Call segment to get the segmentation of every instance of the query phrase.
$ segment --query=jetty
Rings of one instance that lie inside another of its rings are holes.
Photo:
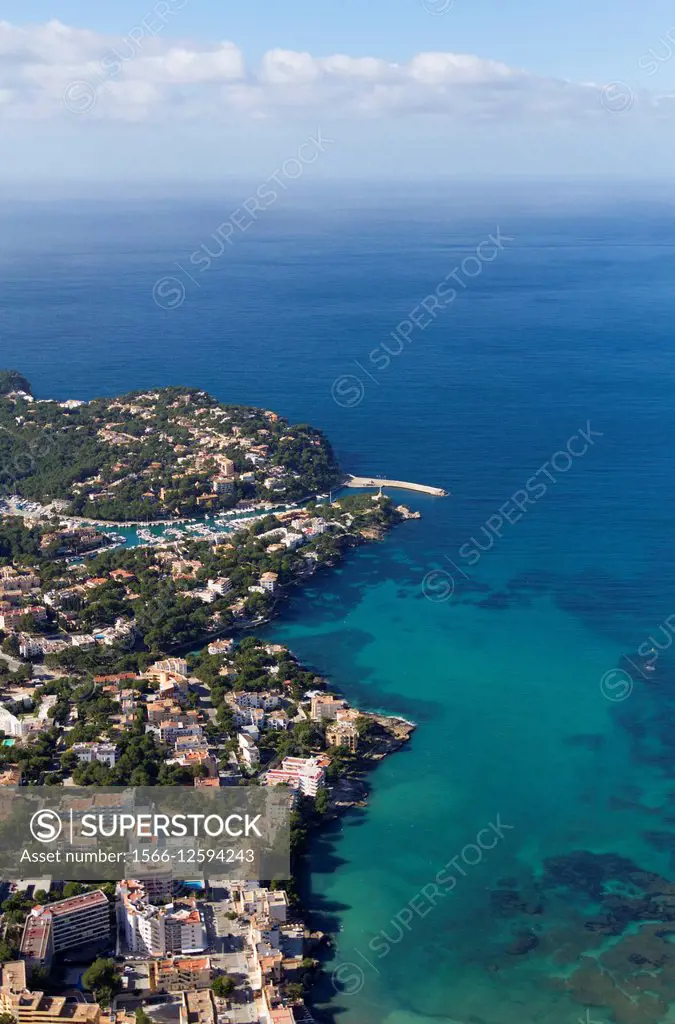
[[[448,496],[449,492],[444,489],[416,483],[370,477],[364,477],[349,475],[345,481],[345,486],[351,488],[386,488],[400,489],[419,492],[441,497]]]

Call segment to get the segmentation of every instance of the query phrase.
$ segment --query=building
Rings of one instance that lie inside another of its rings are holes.
[[[213,993],[209,990],[183,992],[181,1003],[179,1007],[179,1024],[215,1024],[217,1017]]]
[[[30,607],[5,609],[0,612],[0,629],[7,631],[16,631],[20,626],[24,617],[28,615],[32,616],[36,623],[42,623],[46,621],[47,617],[46,609],[42,606],[28,606]]]
[[[271,786],[282,784],[288,785],[299,790],[304,796],[315,797],[318,792],[325,784],[325,768],[318,758],[308,758],[288,757],[283,760],[281,768],[269,770],[265,776],[265,784]]]
[[[270,1010],[269,1013],[270,1024],[296,1024],[296,1019],[294,1015],[293,1010],[290,1006],[285,1007],[281,1006]]]
[[[247,708],[245,709],[237,709],[233,715],[233,721],[236,727],[246,727],[253,726],[260,730],[264,728],[266,720],[266,715],[265,711],[259,708]]]
[[[48,713],[55,705],[58,699],[56,695],[51,695],[43,698],[37,714],[16,715],[0,704],[0,730],[7,736],[22,739],[49,727],[52,723]]]
[[[0,597],[6,592],[19,590],[24,593],[39,589],[41,584],[39,576],[29,571],[21,572],[9,566],[0,568]]]
[[[121,898],[120,907],[120,917],[123,925],[126,944],[131,952],[147,956],[162,957],[173,954],[188,955],[202,952],[208,945],[206,928],[202,912],[195,899],[176,901],[165,906],[158,907],[149,902],[149,894],[144,883],[130,880],[119,883],[118,890]]]
[[[280,703],[280,698],[277,694],[266,692],[254,692],[242,691],[234,694],[234,700],[238,708],[243,709],[248,709],[252,708],[261,709],[265,711],[271,711],[279,707]]]
[[[19,654],[21,658],[28,659],[35,657],[39,657],[42,653],[42,646],[38,640],[26,634],[22,634],[19,638]]]
[[[285,730],[291,727],[291,722],[286,711],[284,710],[275,710],[266,716],[266,723],[270,729]]]
[[[28,989],[26,983],[26,964],[22,961],[4,963],[0,969],[0,1012],[10,1014],[18,1024],[81,1024],[135,1024],[135,1016],[119,1008],[114,1014],[103,1011],[99,1004],[74,1001],[63,996],[50,996],[40,992],[33,992]]]
[[[176,677],[188,678],[188,664],[184,659],[178,658],[169,658],[155,663],[146,671],[146,677],[155,679],[161,683]]]
[[[212,480],[212,486],[214,494],[220,496],[231,496],[234,492],[234,480],[222,475],[217,475]]]
[[[151,961],[148,966],[150,992],[166,992],[193,991],[209,988],[212,977],[211,961],[208,957],[184,959]]]
[[[83,944],[91,944],[109,939],[112,934],[110,903],[102,890],[95,890],[78,896],[53,903],[46,907],[37,906],[32,909],[25,922],[21,945],[21,955],[30,964],[49,965],[54,955]]]
[[[3,1013],[10,1014],[18,1024],[59,1024],[63,1021],[75,1024],[100,1024],[102,1013],[99,1004],[72,1003],[62,996],[47,996],[41,992],[32,992],[27,988],[26,977],[26,963],[21,961],[2,964],[0,987],[0,1009]]]
[[[263,917],[279,924],[285,923],[287,919],[289,903],[287,893],[283,890],[271,890],[264,888],[255,888],[250,882],[233,883],[232,890],[232,899],[235,912],[241,917]]]
[[[252,739],[247,735],[239,732],[238,737],[240,755],[243,762],[247,767],[252,768],[260,762],[260,756],[258,748]]]
[[[230,579],[226,577],[219,577],[219,578],[207,580],[207,589],[216,595],[220,596],[224,596],[232,590],[232,584]]]
[[[316,693],[311,696],[311,703],[310,716],[313,721],[334,721],[337,716],[337,711],[345,709],[345,701],[336,698],[330,694]]]
[[[358,750],[359,736],[358,728],[354,722],[346,721],[337,721],[331,723],[326,730],[326,739],[329,746],[344,746],[354,753]]]
[[[208,655],[224,655],[232,652],[234,645],[234,640],[230,639],[224,639],[215,641],[208,645]]]
[[[272,594],[276,591],[278,583],[278,574],[274,572],[266,572],[261,575],[259,584],[263,591]]]
[[[86,742],[74,744],[70,749],[77,755],[80,762],[85,763],[91,763],[95,761],[105,765],[110,768],[114,768],[119,756],[117,747],[114,743],[94,742]]]
[[[0,786],[6,787],[11,786],[17,786],[21,785],[22,779],[22,773],[20,768],[14,767],[7,767],[4,771],[0,772]]]

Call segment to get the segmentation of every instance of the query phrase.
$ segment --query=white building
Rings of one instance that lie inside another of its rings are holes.
[[[240,709],[255,708],[260,708],[266,711],[271,711],[279,707],[280,703],[280,697],[274,693],[260,692],[253,692],[243,691],[234,694],[234,698],[237,705]]]
[[[278,574],[273,572],[266,572],[261,575],[259,583],[260,586],[264,592],[273,593],[276,591],[278,580]]]
[[[325,784],[325,769],[317,758],[286,757],[282,763],[281,768],[269,770],[265,776],[265,784],[269,786],[284,784],[299,790],[304,796],[315,797],[318,792]]]
[[[48,727],[51,723],[49,716],[50,709],[54,707],[58,699],[55,694],[44,698],[37,714],[17,716],[0,704],[0,729],[7,736],[23,739]]]
[[[232,590],[232,584],[230,579],[226,577],[222,577],[211,580],[209,580],[207,584],[207,589],[220,596],[224,596]]]
[[[260,762],[260,756],[258,748],[250,736],[239,732],[238,737],[240,755],[243,762],[247,767],[252,768]]]
[[[38,640],[28,635],[21,635],[19,639],[19,651],[20,657],[26,659],[39,656],[42,654],[42,645]]]
[[[228,639],[217,640],[208,645],[208,655],[222,655],[229,654],[232,650],[234,646],[234,640],[228,638]]]
[[[162,957],[173,954],[186,955],[202,952],[208,945],[206,928],[202,912],[194,899],[169,904],[162,907],[156,907],[149,902],[145,885],[136,881],[126,881],[119,884],[118,891],[121,897],[120,911],[127,948],[132,952],[145,956]]]
[[[96,761],[105,765],[110,768],[114,767],[118,759],[118,754],[117,745],[110,743],[103,743],[91,742],[89,743],[78,743],[73,745],[71,749],[77,756],[80,762],[85,763],[91,763]]]

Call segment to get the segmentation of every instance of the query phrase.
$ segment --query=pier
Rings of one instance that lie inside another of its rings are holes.
[[[345,487],[356,488],[387,488],[400,489],[419,492],[441,497],[448,496],[449,492],[444,489],[416,483],[370,477],[361,477],[350,475],[345,482]]]

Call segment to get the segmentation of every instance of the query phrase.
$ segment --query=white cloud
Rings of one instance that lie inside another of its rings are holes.
[[[227,41],[207,45],[169,39],[167,22],[145,20],[122,37],[105,36],[52,21],[39,25],[17,26],[0,21],[0,118],[19,120],[52,118],[86,114],[94,118],[132,121],[175,118],[214,119],[235,111],[256,118],[304,113],[310,116],[379,118],[422,113],[483,121],[492,119],[565,120],[654,108],[653,98],[641,93],[623,104],[612,95],[609,105],[601,86],[542,77],[478,56],[438,52],[420,53],[404,64],[372,57],[356,58],[341,54],[318,58],[309,53],[275,49],[264,54],[257,68],[248,68],[239,47]]]

